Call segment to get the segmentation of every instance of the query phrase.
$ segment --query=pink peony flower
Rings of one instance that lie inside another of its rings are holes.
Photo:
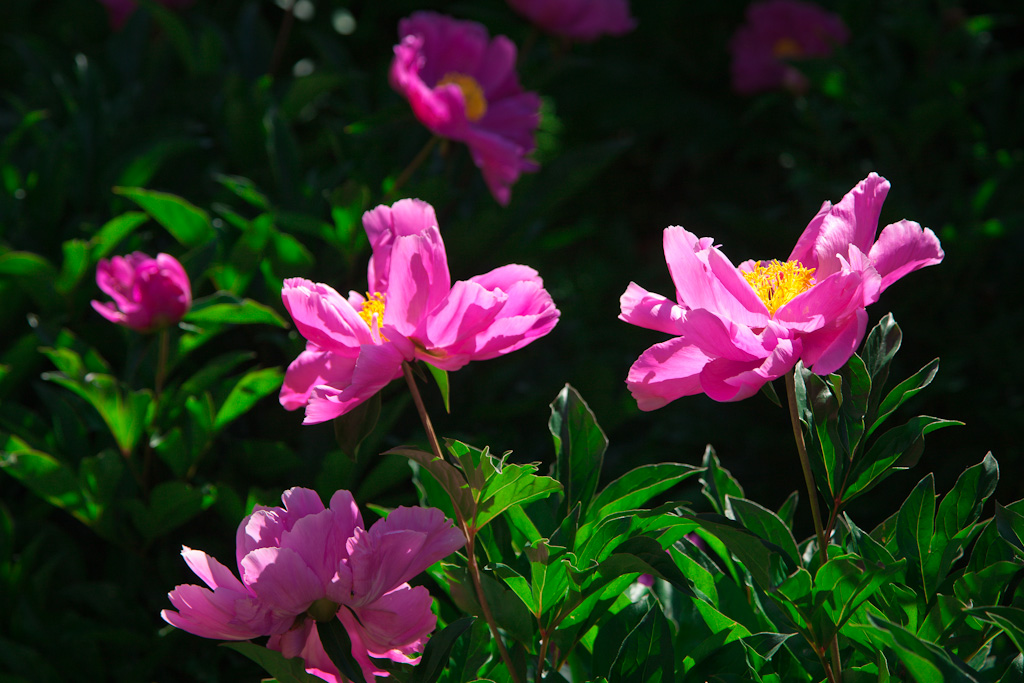
[[[91,301],[93,308],[107,319],[140,332],[151,332],[177,323],[191,307],[191,292],[189,279],[181,264],[172,256],[162,253],[154,259],[141,252],[135,252],[124,257],[116,256],[109,260],[101,259],[97,268],[96,279],[100,289],[113,298],[113,302]]]
[[[299,278],[285,279],[281,296],[300,333],[309,341],[305,351],[288,367],[280,395],[281,404],[290,411],[305,406],[305,424],[322,422],[346,413],[402,374],[402,362],[419,359],[443,370],[456,370],[471,361],[494,358],[517,349],[550,332],[560,316],[536,271],[524,265],[507,265],[462,282],[450,283],[446,254],[432,206],[417,199],[396,201],[393,207],[380,206],[364,214],[363,223],[373,250],[368,269],[369,289],[365,296],[351,291],[347,299],[328,286]]]
[[[906,219],[885,227],[875,240],[881,206],[891,185],[873,172],[834,206],[827,200],[802,234],[787,261],[745,261],[737,269],[709,238],[699,238],[677,225],[664,230],[665,256],[678,293],[674,302],[631,283],[621,298],[620,320],[677,336],[647,349],[631,367],[626,382],[641,410],[654,410],[681,396],[704,393],[716,401],[736,401],[753,395],[767,382],[786,374],[800,360],[819,376],[834,372],[849,359],[862,340],[868,322],[865,307],[877,301],[881,292],[909,272],[940,262],[944,255],[934,232]]]
[[[111,27],[116,30],[120,29],[138,6],[134,0],[99,0],[107,9]],[[156,0],[161,4],[171,9],[178,10],[184,9],[192,5],[196,0]]]
[[[804,92],[807,87],[807,78],[787,61],[830,56],[836,45],[846,43],[849,37],[848,30],[839,16],[829,12],[814,4],[793,0],[767,0],[749,5],[747,12],[747,23],[737,30],[731,42],[733,87],[738,93],[749,94],[782,86],[794,92]]]
[[[202,552],[185,547],[181,552],[186,562],[207,586],[179,585],[168,596],[176,611],[164,609],[160,616],[170,624],[196,635],[223,640],[241,640],[270,635],[267,646],[289,657],[303,656],[307,672],[336,683],[344,680],[323,649],[316,623],[339,618],[352,640],[352,653],[369,682],[376,675],[386,675],[369,658],[413,663],[436,624],[427,589],[408,585],[408,580],[464,545],[465,537],[438,509],[400,507],[366,531],[359,511],[349,491],[336,491],[326,510],[315,491],[296,487],[283,493],[284,507],[258,507],[241,522],[235,539],[239,579],[226,566]]]
[[[507,0],[508,4],[515,10],[545,31],[577,41],[592,41],[604,35],[620,35],[635,29],[635,22],[630,13],[628,0]]]
[[[496,200],[503,205],[509,203],[511,188],[521,173],[538,170],[537,164],[525,158],[535,147],[534,134],[539,124],[540,98],[533,92],[522,92],[515,70],[516,47],[508,38],[499,35],[491,41],[483,25],[428,12],[417,12],[399,23],[400,43],[394,47],[395,56],[390,67],[390,80],[393,88],[407,98],[417,118],[436,135],[467,143],[474,162],[481,170],[487,184]]]

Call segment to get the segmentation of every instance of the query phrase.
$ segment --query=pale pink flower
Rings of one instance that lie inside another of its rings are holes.
[[[153,258],[141,252],[135,252],[123,257],[116,256],[109,260],[101,259],[97,267],[96,278],[99,288],[113,298],[112,302],[91,301],[93,308],[107,319],[140,332],[151,332],[177,323],[191,307],[192,299],[189,279],[182,265],[172,256],[162,253]]]
[[[574,40],[584,42],[595,40],[603,35],[621,35],[634,29],[636,24],[630,13],[628,0],[507,0],[508,4],[515,10],[545,31]]]
[[[517,48],[508,38],[501,36],[490,39],[486,28],[479,24],[429,12],[417,12],[399,23],[400,43],[393,48],[395,56],[390,67],[391,86],[408,100],[417,118],[436,135],[466,143],[492,194],[503,205],[509,203],[511,188],[521,173],[538,170],[537,164],[526,158],[535,148],[535,132],[539,124],[540,98],[536,93],[522,91],[515,69]]]
[[[627,384],[641,410],[654,410],[679,397],[703,393],[718,401],[735,401],[754,395],[765,383],[786,374],[800,360],[818,375],[830,374],[845,364],[862,341],[867,322],[865,307],[875,302],[888,286],[911,271],[940,262],[944,255],[935,233],[905,219],[885,227],[875,240],[881,207],[891,185],[873,172],[834,206],[827,200],[802,234],[787,261],[745,261],[737,269],[709,238],[699,238],[677,225],[664,230],[664,254],[677,291],[675,302],[631,283],[620,299],[622,321],[677,336],[646,350],[628,371]]]
[[[846,43],[849,37],[848,30],[840,17],[823,9],[817,5],[797,0],[767,0],[749,5],[747,11],[747,22],[736,31],[731,42],[733,87],[738,93],[747,94],[783,87],[798,93],[806,90],[808,84],[805,76],[789,62],[795,60],[826,57],[832,54],[835,46]]]
[[[230,569],[201,551],[183,548],[182,556],[207,587],[180,584],[168,594],[174,609],[160,612],[166,622],[196,635],[223,640],[241,640],[270,635],[267,646],[289,657],[302,656],[308,672],[334,683],[344,680],[323,649],[316,623],[336,618],[342,622],[352,642],[352,654],[369,682],[376,675],[388,675],[369,658],[415,663],[437,621],[431,610],[431,598],[426,588],[410,586],[407,581],[464,545],[465,537],[437,508],[400,507],[365,530],[359,509],[348,491],[337,491],[326,510],[315,491],[296,487],[283,493],[284,507],[258,507],[241,522],[236,537],[236,556],[239,579]]]
[[[282,298],[299,331],[308,341],[306,349],[288,368],[280,395],[281,404],[290,411],[305,406],[305,424],[333,419],[371,397],[392,380],[402,375],[402,361],[422,360],[445,371],[457,370],[471,361],[490,359],[514,351],[551,331],[560,315],[536,271],[524,265],[508,265],[451,285],[446,254],[433,207],[417,199],[396,201],[393,207],[379,206],[363,215],[363,223],[373,250],[368,269],[368,289],[365,295],[353,291],[345,298],[329,286],[299,278],[285,279]]]
[[[138,5],[134,0],[99,0],[107,9],[111,27],[116,30],[120,29],[131,15],[137,9]],[[170,9],[179,10],[184,9],[192,5],[196,0],[158,0],[156,1]]]

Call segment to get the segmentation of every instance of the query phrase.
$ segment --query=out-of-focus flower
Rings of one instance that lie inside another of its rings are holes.
[[[116,256],[109,260],[101,259],[97,268],[96,278],[99,288],[113,298],[112,302],[91,301],[93,308],[107,319],[140,332],[151,332],[177,323],[191,307],[191,291],[189,279],[182,265],[172,256],[162,253],[153,258],[141,252],[134,252],[124,257]]]
[[[545,31],[574,40],[585,42],[595,40],[603,35],[620,35],[631,31],[636,25],[630,13],[628,0],[507,0],[508,4],[515,10]]]
[[[363,223],[373,250],[368,269],[368,290],[365,295],[352,291],[346,299],[329,286],[298,278],[285,279],[282,298],[299,331],[308,341],[306,349],[288,368],[280,395],[281,404],[290,411],[305,406],[305,424],[321,422],[344,414],[402,374],[402,361],[423,360],[444,371],[457,370],[471,361],[490,359],[518,349],[551,331],[560,315],[536,271],[524,265],[508,265],[451,285],[446,254],[433,207],[417,199],[396,201],[393,207],[379,206],[363,215]]]
[[[110,23],[112,28],[116,30],[120,29],[131,15],[137,9],[138,5],[134,0],[98,0],[107,8]],[[195,0],[158,0],[156,1],[170,9],[179,10],[184,9],[194,4]]]
[[[345,680],[323,649],[316,623],[339,618],[352,641],[352,653],[369,682],[376,675],[386,675],[369,658],[384,658],[399,662],[414,662],[436,623],[427,589],[408,585],[408,580],[464,545],[465,537],[438,509],[399,507],[366,531],[359,511],[349,491],[336,491],[326,510],[315,491],[295,487],[282,494],[284,507],[258,507],[240,523],[236,538],[236,557],[240,581],[229,568],[201,551],[183,548],[182,556],[207,587],[180,584],[168,594],[175,611],[163,609],[161,616],[170,624],[199,636],[224,640],[242,640],[269,635],[267,646],[289,657],[302,656],[308,672],[335,683]]]
[[[738,93],[747,94],[783,87],[799,94],[807,89],[807,78],[789,62],[797,59],[828,57],[837,45],[846,43],[849,37],[847,28],[839,16],[829,12],[814,4],[793,0],[768,0],[751,4],[747,10],[747,22],[736,31],[731,42],[733,87]]]
[[[881,207],[891,185],[873,172],[834,206],[827,200],[802,234],[787,261],[745,261],[737,269],[709,238],[699,238],[677,225],[664,230],[665,258],[677,290],[675,302],[631,283],[620,299],[622,321],[677,336],[646,350],[628,371],[627,384],[641,410],[654,410],[681,396],[704,393],[716,401],[736,401],[753,395],[764,384],[785,374],[800,360],[821,376],[836,371],[851,357],[863,338],[867,322],[865,307],[875,302],[888,286],[911,271],[940,262],[944,255],[935,233],[905,219],[885,227],[875,240]]]
[[[538,170],[537,164],[526,158],[535,148],[535,132],[539,124],[540,98],[536,93],[522,91],[515,69],[517,47],[503,35],[490,39],[487,30],[480,24],[429,12],[417,12],[399,23],[400,43],[395,46],[390,72],[391,86],[408,100],[417,118],[436,135],[466,143],[474,160],[496,200],[503,205],[509,203],[511,188],[521,173]]]

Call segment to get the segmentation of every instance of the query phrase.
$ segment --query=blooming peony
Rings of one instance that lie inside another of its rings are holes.
[[[524,265],[507,265],[462,282],[450,283],[446,254],[432,206],[417,199],[396,201],[393,207],[381,206],[365,213],[362,220],[373,250],[368,269],[368,291],[365,296],[351,291],[346,299],[329,286],[298,278],[285,279],[282,298],[300,333],[309,341],[305,351],[288,367],[280,396],[281,405],[291,410],[306,406],[305,424],[322,422],[344,414],[402,374],[402,362],[421,359],[442,370],[456,370],[471,361],[494,358],[517,349],[550,332],[560,316],[536,271]]]
[[[875,302],[888,286],[911,271],[940,262],[944,255],[934,232],[906,219],[885,227],[875,240],[881,206],[891,185],[873,172],[834,206],[827,200],[802,234],[787,261],[747,261],[736,268],[709,238],[699,238],[677,225],[664,230],[665,257],[678,293],[674,302],[631,283],[620,299],[622,321],[677,336],[646,350],[628,371],[627,384],[641,410],[654,410],[681,396],[704,393],[716,401],[736,401],[753,395],[766,383],[787,373],[800,359],[818,375],[833,373],[849,359],[862,340],[867,322],[866,306]]]
[[[620,35],[631,31],[636,25],[630,14],[628,0],[507,0],[510,6],[538,26],[548,32],[578,41],[593,41],[605,34]]]
[[[537,164],[525,157],[535,149],[535,132],[539,124],[540,98],[533,92],[522,92],[515,70],[516,47],[507,37],[497,36],[492,41],[483,25],[428,12],[417,12],[399,23],[400,43],[395,46],[390,72],[391,86],[408,99],[417,118],[436,135],[466,143],[474,160],[496,200],[503,205],[509,203],[511,188],[521,173],[537,170]]]
[[[116,256],[109,260],[101,259],[97,267],[96,280],[101,290],[113,298],[113,302],[91,301],[93,308],[107,319],[140,332],[150,332],[177,323],[191,307],[191,291],[189,279],[181,264],[172,256],[161,253],[155,259],[141,252],[135,252],[124,257]]]
[[[138,6],[134,0],[98,0],[107,8],[110,23],[112,28],[116,30],[121,28]],[[156,0],[161,4],[171,9],[178,10],[184,9],[192,5],[196,0]]]
[[[242,640],[269,635],[267,646],[289,657],[302,656],[308,672],[336,683],[344,680],[323,649],[316,623],[339,618],[352,641],[352,653],[368,681],[386,673],[375,666],[370,657],[413,663],[436,624],[427,589],[408,585],[408,580],[464,545],[465,537],[438,509],[400,507],[366,531],[359,511],[349,491],[336,491],[327,510],[314,490],[295,487],[282,494],[284,507],[258,507],[240,523],[236,538],[239,579],[226,566],[202,552],[183,547],[182,556],[207,587],[180,584],[168,594],[175,611],[164,609],[160,615],[170,624],[199,636],[224,640]]]
[[[795,92],[803,92],[807,86],[807,78],[787,61],[805,58],[825,57],[831,54],[836,45],[845,43],[849,37],[848,31],[841,18],[814,4],[793,0],[768,0],[751,4],[747,11],[747,23],[738,29],[731,42],[733,87],[738,93],[749,94],[783,86]]]

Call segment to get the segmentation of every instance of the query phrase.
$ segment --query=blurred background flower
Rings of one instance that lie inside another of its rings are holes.
[[[620,35],[635,29],[635,21],[630,13],[628,0],[507,0],[511,7],[542,29],[550,33],[581,42],[592,41],[604,35]]]

